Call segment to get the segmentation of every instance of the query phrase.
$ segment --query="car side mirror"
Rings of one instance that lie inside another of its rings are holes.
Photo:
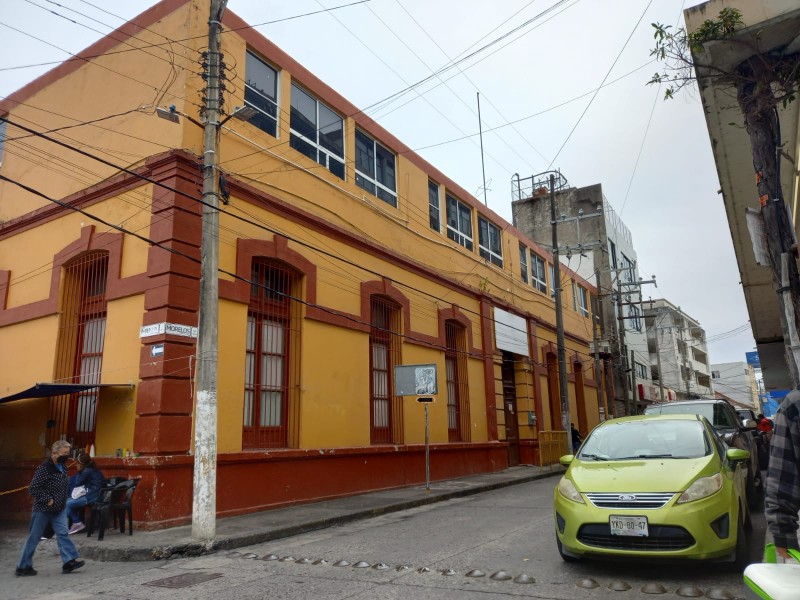
[[[726,453],[726,457],[729,462],[734,463],[739,462],[743,462],[749,460],[750,456],[750,452],[749,451],[737,448],[729,448]]]
[[[561,465],[565,466],[569,466],[574,459],[574,455],[569,454],[571,455],[564,455],[559,458],[559,461]]]
[[[756,431],[758,427],[757,423],[755,420],[749,419],[744,422],[744,430],[749,431]]]

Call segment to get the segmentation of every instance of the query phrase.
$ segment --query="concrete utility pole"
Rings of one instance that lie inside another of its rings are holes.
[[[557,347],[562,423],[563,431],[570,431],[569,403],[565,351],[565,337],[564,333],[559,252],[555,200],[555,176],[552,172],[549,176],[552,235],[554,279],[553,285],[555,300],[557,336]]]
[[[602,370],[601,365],[600,352],[597,329],[599,324],[602,333],[602,324],[603,324],[600,299],[600,270],[598,267],[595,272],[597,292],[593,306],[592,323],[593,342],[595,351],[593,358],[594,364],[595,380],[597,384],[597,390],[598,410],[603,413],[603,421],[608,420],[608,414],[604,407],[603,396]]]
[[[211,541],[215,538],[216,517],[217,407],[218,334],[218,276],[219,182],[217,170],[219,138],[219,121],[221,105],[220,82],[221,59],[220,46],[221,20],[228,0],[211,0],[209,24],[204,134],[203,195],[200,300],[197,351],[198,355],[195,415],[192,533],[194,539]]]

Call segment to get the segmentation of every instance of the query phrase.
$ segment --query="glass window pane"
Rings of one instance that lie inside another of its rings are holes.
[[[442,229],[441,228],[439,194],[438,186],[433,182],[429,181],[429,220],[430,228],[438,232]]]
[[[377,344],[373,346],[372,352],[373,358],[373,369],[386,370],[388,362],[388,349],[382,345]]]
[[[273,389],[276,388],[281,388],[283,384],[283,358],[280,356],[271,356],[269,355],[265,357],[266,359],[266,368],[263,386]]]
[[[459,228],[460,232],[466,235],[471,238],[472,236],[471,211],[466,207],[462,204],[460,202],[458,206],[459,210]]]
[[[376,143],[377,182],[392,191],[396,191],[395,176],[395,156],[385,148]]]
[[[296,86],[292,85],[291,100],[290,123],[291,129],[299,133],[315,143],[317,140],[316,100],[311,96]],[[313,157],[316,161],[316,152]]]
[[[344,158],[343,120],[340,116],[321,103],[319,103],[319,142],[322,147],[328,150],[337,156]]]
[[[388,192],[381,188],[377,188],[377,197],[394,207],[397,207],[397,200],[396,196]]]
[[[317,160],[317,151],[316,147],[308,143],[294,134],[291,134],[290,139],[290,146],[315,161]]]
[[[252,88],[268,98],[274,101],[276,100],[276,92],[277,72],[272,68],[251,53],[247,51],[245,69],[246,85]]]
[[[360,131],[356,130],[355,162],[356,170],[373,179],[375,178],[375,166],[374,141]]]
[[[344,162],[339,161],[332,157],[329,157],[329,161],[328,168],[331,173],[335,175],[341,179],[345,179],[345,171]]]
[[[249,351],[255,351],[255,339],[256,321],[253,316],[249,316],[247,324],[246,345],[246,349]]]
[[[448,194],[446,197],[446,212],[447,224],[454,229],[458,230],[458,204],[456,200]]]
[[[253,422],[253,395],[254,395],[252,390],[245,390],[244,403],[244,407],[243,424],[246,428],[252,426]]]
[[[356,184],[361,188],[375,195],[376,191],[376,187],[374,183],[373,183],[362,175],[356,172]]]
[[[283,341],[284,337],[284,328],[282,323],[273,321],[265,321],[263,325],[263,340],[262,344],[265,352],[276,354],[282,354],[284,350],[284,345]]]

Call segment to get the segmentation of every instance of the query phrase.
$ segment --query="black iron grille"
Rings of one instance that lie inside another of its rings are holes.
[[[603,524],[587,524],[580,527],[577,538],[583,544],[594,547],[620,550],[643,551],[673,551],[685,549],[693,545],[695,541],[688,531],[678,526],[649,525],[649,536],[645,537],[619,536],[611,536],[609,523]]]

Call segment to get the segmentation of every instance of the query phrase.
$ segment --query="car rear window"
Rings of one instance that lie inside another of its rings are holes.
[[[732,411],[726,409],[726,405],[719,403],[701,403],[695,404],[682,402],[673,404],[666,403],[658,406],[657,409],[653,410],[652,414],[696,414],[706,417],[712,424],[715,428],[724,429],[732,429],[737,427]],[[648,409],[647,413],[651,413]]]

